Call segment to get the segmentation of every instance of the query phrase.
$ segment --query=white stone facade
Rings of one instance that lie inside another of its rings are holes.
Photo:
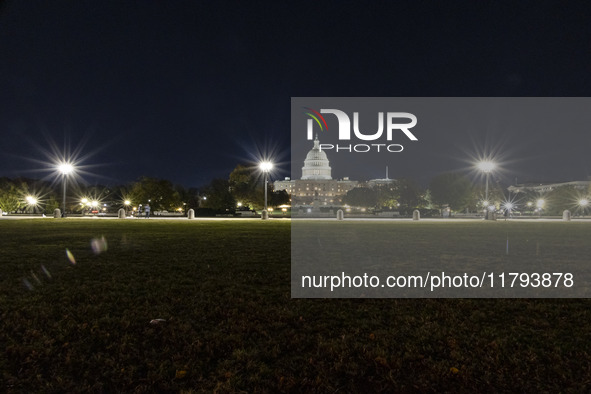
[[[286,190],[291,197],[292,201],[291,206],[304,205],[310,205],[316,200],[322,205],[326,206],[337,205],[341,203],[341,198],[350,190],[354,188],[358,185],[358,181],[352,181],[347,178],[340,180],[332,180],[331,169],[326,153],[320,150],[318,136],[316,136],[313,148],[308,152],[302,168],[302,178],[299,180],[291,180],[289,177],[282,181],[274,181],[274,190]]]

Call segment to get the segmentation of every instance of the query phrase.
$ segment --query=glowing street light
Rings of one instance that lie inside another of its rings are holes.
[[[263,219],[265,219],[265,215],[267,212],[267,193],[268,175],[269,171],[273,168],[273,163],[272,163],[268,161],[264,161],[259,164],[259,168],[263,171],[265,175],[264,190],[264,213],[262,216]]]
[[[477,168],[481,171],[486,174],[486,183],[485,200],[489,201],[488,200],[488,188],[489,176],[492,171],[496,168],[496,164],[494,162],[487,160],[483,160],[485,161],[481,161],[477,164]]]
[[[127,199],[126,198],[123,202],[125,209],[125,214],[126,216],[129,210],[130,204],[131,206],[131,201]]]
[[[68,162],[62,162],[58,163],[57,168],[58,172],[62,174],[63,192],[63,208],[62,217],[65,217],[66,207],[66,194],[67,176],[71,174],[75,171],[75,169],[74,165]]]
[[[60,162],[57,167],[59,172],[65,175],[67,175],[73,172],[74,171],[74,167],[71,163],[65,162]]]
[[[28,208],[31,208],[32,212],[32,213],[36,213],[36,208],[39,200],[38,200],[37,196],[31,195],[26,195],[24,199]]]
[[[37,203],[37,199],[34,197],[29,195],[25,197],[25,199],[28,205],[36,205]]]
[[[512,218],[512,210],[516,208],[516,204],[511,201],[505,201],[502,206],[504,209],[504,216],[507,217],[511,216]]]
[[[265,172],[269,172],[273,167],[273,163],[272,163],[268,161],[263,161],[265,162],[261,162],[259,166],[261,170]]]
[[[496,163],[493,162],[489,160],[484,160],[477,163],[477,168],[481,171],[486,174],[485,198],[486,201],[488,201],[488,193],[489,185],[488,187],[490,173],[496,168]],[[488,210],[486,213],[486,218],[488,218]]]
[[[483,160],[485,161],[480,161],[477,165],[478,169],[483,172],[485,173],[489,173],[495,170],[496,166],[496,163],[493,162],[488,160]]]
[[[579,205],[580,206],[584,208],[588,206],[589,204],[589,200],[585,198],[581,199],[580,199],[578,203]]]
[[[63,174],[66,175],[67,175],[73,172],[74,171],[74,167],[71,163],[65,162],[58,164],[58,171]]]
[[[542,209],[544,207],[545,201],[544,199],[538,199],[536,203],[537,208]]]

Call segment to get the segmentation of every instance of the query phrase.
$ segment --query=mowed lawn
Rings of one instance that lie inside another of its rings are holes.
[[[591,302],[583,299],[290,299],[290,222],[281,220],[262,221],[244,220],[210,221],[33,219],[29,220],[0,220],[0,392],[313,392],[585,392],[591,389]],[[465,231],[475,242],[488,233],[477,229],[490,223],[475,222],[466,224],[422,224],[435,245],[444,241],[451,225],[457,235]],[[566,224],[559,222],[531,228],[549,239]],[[591,238],[591,224],[571,223],[589,234],[576,239],[584,249]],[[518,223],[520,235],[528,232],[528,223]],[[401,223],[400,238],[405,234]]]

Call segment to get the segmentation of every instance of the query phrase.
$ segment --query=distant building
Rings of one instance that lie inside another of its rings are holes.
[[[388,167],[386,167],[386,177],[381,179],[372,179],[366,182],[367,187],[371,188],[389,186],[394,186],[398,182],[394,179],[390,179],[388,176]]]
[[[292,206],[312,204],[315,200],[322,205],[335,205],[340,203],[342,197],[350,190],[354,188],[358,185],[358,181],[353,181],[346,177],[341,180],[332,180],[331,169],[326,153],[320,149],[320,144],[317,135],[314,141],[314,145],[307,155],[302,168],[302,178],[298,180],[291,180],[289,177],[284,180],[274,182],[274,190],[286,190],[291,196],[292,202]]]
[[[568,182],[548,183],[529,183],[519,184],[513,185],[508,187],[507,190],[512,193],[519,193],[532,192],[543,193],[548,192],[556,188],[567,186],[571,186],[577,189],[588,189],[591,184],[591,180],[585,181],[572,181]]]

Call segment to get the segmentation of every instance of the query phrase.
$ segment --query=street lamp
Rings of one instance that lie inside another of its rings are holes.
[[[578,204],[582,211],[582,212],[583,217],[586,213],[588,205],[589,207],[590,202],[588,198],[584,197],[585,198],[581,198],[578,202]]]
[[[478,169],[486,174],[485,198],[486,201],[488,201],[488,193],[489,185],[488,187],[490,173],[496,168],[496,164],[494,162],[487,160],[483,160],[485,161],[480,161],[477,165]],[[488,218],[488,210],[487,208],[486,214],[486,218]]]
[[[484,161],[480,161],[477,165],[478,169],[486,174],[486,179],[485,200],[489,201],[488,200],[488,186],[489,176],[492,171],[496,168],[496,164],[495,163],[491,161],[486,160]]]
[[[543,199],[538,199],[536,203],[536,205],[538,212],[538,213],[541,218],[542,212],[542,210],[545,204],[545,200]]]
[[[32,208],[32,212],[35,213],[35,208],[38,202],[37,198],[31,195],[27,195],[25,198],[26,204],[27,202],[28,207]]]
[[[62,217],[65,217],[66,207],[66,194],[67,176],[72,173],[73,173],[75,169],[73,165],[71,163],[67,162],[60,162],[57,167],[58,171],[62,174],[63,192],[63,208]]]
[[[264,161],[259,164],[260,169],[264,172],[265,176],[264,189],[264,212],[262,216],[263,219],[266,219],[267,209],[267,191],[268,175],[269,171],[273,168],[273,163],[272,163],[268,161]]]
[[[516,208],[516,204],[510,201],[506,201],[503,205],[505,211],[504,213],[505,217],[512,217],[512,210]]]

